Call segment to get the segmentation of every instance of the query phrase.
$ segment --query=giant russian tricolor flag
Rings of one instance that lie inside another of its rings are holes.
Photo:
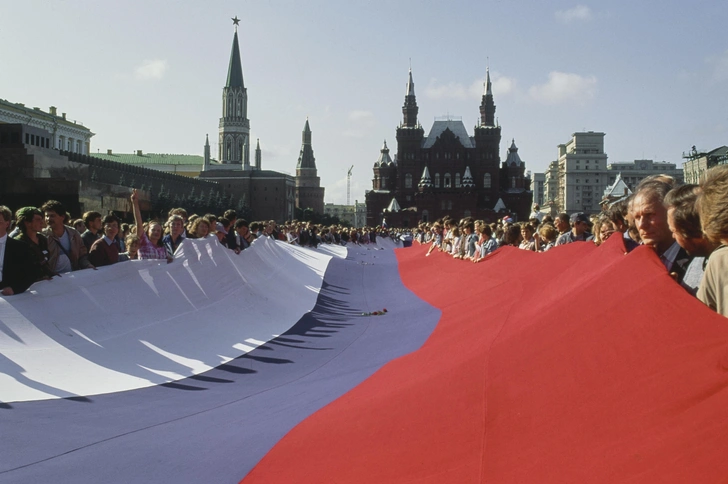
[[[209,241],[186,241],[172,265],[141,260],[69,275],[33,286],[28,293],[0,300],[0,482],[329,483],[724,482],[728,476],[728,320],[709,311],[672,281],[648,247],[626,254],[618,237],[598,248],[581,242],[539,254],[504,247],[477,265],[436,252],[425,259],[423,246],[395,250],[387,238],[372,246],[298,248],[263,238],[238,256]]]

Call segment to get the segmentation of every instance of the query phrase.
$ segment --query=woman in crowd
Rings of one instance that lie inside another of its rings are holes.
[[[208,237],[210,230],[210,222],[203,217],[197,217],[194,221],[193,219],[190,229],[190,236],[196,238],[203,239]]]
[[[135,188],[131,195],[131,199],[139,241],[138,256],[139,259],[166,259],[171,263],[171,258],[168,254],[167,249],[163,241],[163,230],[161,225],[155,221],[150,221],[145,230],[139,206],[138,194]],[[131,249],[128,250],[131,254]]]
[[[539,252],[545,252],[553,248],[555,245],[556,240],[558,236],[558,231],[551,223],[546,223],[541,225],[538,232],[538,237],[534,237],[536,244],[536,250]]]
[[[479,229],[478,252],[477,256],[472,260],[476,263],[482,261],[488,254],[494,252],[498,247],[498,245],[495,238],[493,238],[493,234],[491,226],[483,223],[477,228]]]
[[[50,279],[56,274],[51,269],[48,262],[49,253],[48,248],[48,242],[46,238],[43,234],[39,233],[42,229],[44,220],[42,212],[37,207],[24,207],[16,212],[16,220],[17,226],[20,232],[15,238],[29,245],[41,269],[39,280]]]

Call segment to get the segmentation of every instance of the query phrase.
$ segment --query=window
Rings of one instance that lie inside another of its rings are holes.
[[[428,220],[429,214],[427,210],[423,210],[422,212],[422,216],[421,217],[423,222],[428,222]]]
[[[489,173],[485,173],[484,176],[484,188],[491,188],[491,174]]]
[[[511,184],[511,188],[516,188],[516,178],[514,177],[512,177]]]
[[[444,188],[451,188],[451,176],[449,173],[445,173],[443,181]]]
[[[447,208],[448,210],[452,210],[452,202],[453,201],[449,200],[447,202]]]
[[[456,188],[460,188],[461,184],[461,178],[459,173],[456,173],[455,176],[455,186]]]
[[[470,217],[471,215],[471,211],[469,210],[465,210],[464,213],[464,217]]]
[[[381,180],[381,187],[382,189],[386,188],[386,178],[382,177]]]
[[[440,174],[438,173],[435,174],[434,183],[435,187],[438,188],[440,187]]]
[[[441,210],[445,210],[446,206],[446,203],[443,199],[441,202]]]
[[[412,176],[410,173],[406,173],[408,174],[405,174],[405,188],[412,188]]]

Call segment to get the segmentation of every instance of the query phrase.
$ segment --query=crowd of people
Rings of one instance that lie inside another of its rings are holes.
[[[646,178],[636,188],[633,194],[610,204],[599,214],[588,216],[584,213],[544,215],[535,208],[528,222],[516,223],[509,217],[491,224],[469,218],[458,221],[448,218],[421,224],[414,230],[414,239],[423,244],[430,244],[427,257],[435,250],[451,254],[453,258],[478,263],[500,247],[509,246],[536,252],[545,252],[566,244],[582,242],[600,245],[613,236],[622,237],[627,253],[640,245],[651,247],[659,257],[668,273],[691,294],[722,315],[728,315],[728,164],[707,170],[700,185],[679,185],[671,176],[659,175]],[[153,259],[173,261],[175,252],[185,238],[211,238],[238,254],[249,247],[255,238],[268,237],[295,245],[315,247],[320,244],[375,243],[378,236],[397,236],[402,232],[384,227],[352,229],[339,226],[322,226],[307,222],[292,221],[280,226],[274,221],[252,222],[239,218],[234,210],[228,210],[221,217],[211,214],[189,216],[183,208],[171,209],[165,222],[143,220],[136,190],[130,196],[134,224],[123,223],[113,214],[105,215],[92,211],[84,213],[82,218],[71,222],[65,207],[57,201],[50,200],[40,207],[24,207],[16,211],[12,229],[13,214],[6,206],[0,206],[0,295],[7,296],[23,292],[33,283],[73,271],[94,268],[135,259]]]
[[[279,226],[275,221],[251,222],[237,216],[235,210],[227,210],[220,218],[214,214],[190,215],[182,208],[175,208],[169,211],[166,221],[146,221],[142,218],[137,191],[133,190],[129,199],[134,220],[132,224],[123,223],[115,214],[104,215],[95,211],[86,212],[80,219],[72,220],[65,207],[59,201],[51,200],[38,207],[23,207],[16,211],[14,219],[10,208],[0,205],[0,295],[7,296],[24,292],[33,283],[54,278],[68,272],[105,266],[136,259],[154,259],[172,262],[176,251],[185,238],[211,239],[238,254],[249,247],[255,238],[268,237],[294,245],[315,247],[320,244],[375,243],[378,236],[389,236],[387,229],[366,227],[354,229],[339,225],[325,226],[295,220]]]
[[[528,222],[516,223],[509,217],[492,224],[466,217],[459,221],[448,218],[438,220],[431,224],[423,223],[415,230],[415,240],[423,244],[430,244],[427,257],[435,250],[448,253],[457,259],[480,262],[499,247],[510,246],[536,252],[546,252],[562,245],[578,242],[592,243],[598,246],[613,236],[622,237],[627,253],[640,245],[651,247],[658,256],[671,276],[692,295],[720,314],[728,317],[728,164],[708,170],[700,185],[681,185],[668,175],[657,175],[646,178],[637,186],[633,194],[607,205],[601,213],[588,216],[583,213],[561,213],[553,217],[539,212],[536,204]]]

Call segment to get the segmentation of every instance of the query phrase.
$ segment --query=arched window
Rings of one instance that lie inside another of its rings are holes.
[[[412,188],[412,175],[408,173],[406,174],[405,175],[405,188]]]
[[[243,145],[242,141],[238,141],[237,149],[238,151],[236,160],[241,161],[243,160]]]
[[[226,157],[225,161],[229,161],[231,158],[232,152],[232,144],[230,140],[227,140],[226,147]]]
[[[445,173],[444,178],[444,188],[451,188],[451,177],[450,173]]]
[[[241,104],[242,104],[240,100],[238,100],[237,103],[237,113],[236,113],[239,118],[241,115]]]
[[[491,183],[491,174],[489,173],[485,173],[484,176],[484,188],[491,188],[492,184]]]
[[[440,174],[438,173],[436,173],[434,179],[434,184],[435,188],[439,188],[440,186]]]
[[[381,188],[384,189],[386,188],[386,177],[382,177],[381,180]]]
[[[516,188],[516,178],[514,177],[512,177],[511,184],[511,188]]]
[[[461,184],[461,180],[460,173],[456,173],[455,176],[455,186],[456,188],[460,188]]]

